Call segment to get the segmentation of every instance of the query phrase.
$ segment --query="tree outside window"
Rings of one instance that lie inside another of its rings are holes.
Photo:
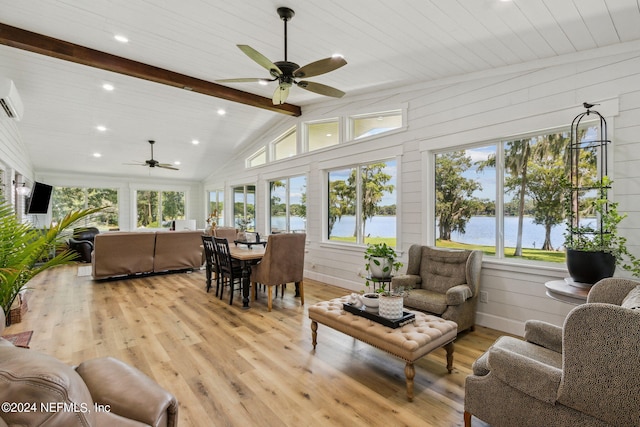
[[[435,174],[436,192],[437,246],[461,247],[483,250],[486,254],[552,262],[564,262],[564,223],[563,184],[568,177],[567,147],[569,143],[569,130],[530,135],[505,141],[491,146],[441,153],[436,156]],[[586,179],[595,175],[597,160],[595,151],[585,150],[581,163]],[[598,129],[592,127],[581,130],[583,136]],[[498,176],[501,180],[503,191],[496,191]],[[496,212],[496,204],[504,208]]]
[[[117,189],[101,188],[56,187],[54,187],[52,198],[52,220],[58,222],[69,212],[82,209],[104,207],[106,208],[98,213],[84,219],[82,225],[85,226],[94,226],[102,230],[118,228],[118,200]]]
[[[363,244],[370,243],[385,242],[393,247],[396,247],[396,188],[397,176],[395,159],[387,161],[355,166],[350,168],[330,171],[328,175],[329,184],[328,199],[328,240]]]
[[[209,192],[209,209],[208,211],[209,215],[213,215],[212,220],[216,222],[216,226],[224,226],[224,190],[214,190]]]
[[[176,220],[185,219],[185,192],[164,191],[138,190],[136,202],[137,210],[137,228],[170,228],[172,221]]]
[[[282,232],[306,232],[306,176],[301,176],[272,181],[269,183],[270,193],[270,227],[271,233]]]
[[[246,185],[233,188],[234,204],[234,226],[243,231],[255,231],[255,185]]]

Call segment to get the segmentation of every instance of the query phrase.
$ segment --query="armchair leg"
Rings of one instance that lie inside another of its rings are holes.
[[[467,427],[471,427],[471,422],[472,414],[466,411],[464,411],[464,426]]]

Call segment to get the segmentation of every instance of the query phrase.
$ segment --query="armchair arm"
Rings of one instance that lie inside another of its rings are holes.
[[[461,285],[458,285],[448,289],[445,296],[445,300],[447,305],[460,305],[473,296],[473,292],[469,286],[465,284]]]
[[[587,303],[608,303],[610,304],[621,305],[624,298],[631,290],[640,284],[640,282],[628,279],[616,278],[605,278],[596,283],[589,292],[587,299]]]
[[[153,426],[175,426],[177,422],[178,403],[174,396],[165,390],[139,370],[111,357],[88,360],[80,364],[76,370],[83,379],[96,403],[109,406],[112,413]]]
[[[558,353],[562,353],[562,339],[563,329],[555,325],[546,322],[535,320],[530,320],[525,323],[525,330],[524,339],[529,342],[536,344],[554,351]]]
[[[494,375],[499,379],[510,386],[521,391],[526,394],[541,401],[552,404],[556,401],[558,390],[562,376],[562,370],[525,356],[497,347],[492,347],[489,352],[488,357],[488,363],[490,367],[490,373]]]
[[[422,281],[421,277],[419,275],[405,274],[406,275],[401,275],[393,277],[391,285],[393,290],[399,287],[404,287],[405,289],[414,288],[419,288]]]

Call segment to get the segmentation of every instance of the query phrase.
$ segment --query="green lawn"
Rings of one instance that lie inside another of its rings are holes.
[[[522,257],[517,257],[513,256],[515,248],[508,246],[505,250],[506,258],[517,258],[538,261],[561,263],[565,263],[565,253],[562,251],[544,251],[539,249],[523,248],[523,253]],[[475,250],[480,250],[489,255],[495,255],[495,247],[491,246],[473,245],[449,241],[438,240],[436,246],[441,247]],[[385,243],[392,247],[396,247],[396,238],[373,237],[365,239],[365,243]],[[333,237],[332,241],[355,243],[356,237]]]

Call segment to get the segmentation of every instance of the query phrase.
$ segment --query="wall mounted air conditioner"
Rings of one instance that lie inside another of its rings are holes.
[[[24,107],[22,101],[12,80],[4,78],[0,78],[0,117],[8,117],[17,120],[21,119],[24,111]]]

